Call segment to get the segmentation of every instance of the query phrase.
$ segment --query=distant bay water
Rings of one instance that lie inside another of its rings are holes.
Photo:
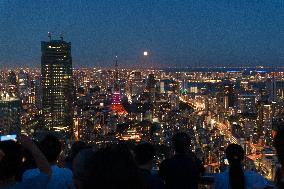
[[[284,67],[188,67],[184,68],[167,68],[161,69],[167,72],[247,72],[245,73],[254,72],[268,72],[266,73],[273,72],[284,72]]]

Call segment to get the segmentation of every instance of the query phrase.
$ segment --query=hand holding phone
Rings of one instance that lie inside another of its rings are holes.
[[[7,141],[12,140],[13,141],[17,141],[17,135],[15,134],[11,134],[13,135],[4,135],[0,136],[0,141]]]

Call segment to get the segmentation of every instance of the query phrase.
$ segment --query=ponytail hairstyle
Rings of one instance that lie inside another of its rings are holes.
[[[229,178],[230,188],[233,189],[245,189],[245,179],[242,164],[243,159],[244,161],[244,151],[242,147],[240,145],[236,144],[229,144],[225,152],[230,165],[229,172]]]

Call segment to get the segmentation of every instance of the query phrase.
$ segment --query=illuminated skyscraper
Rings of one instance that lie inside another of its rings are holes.
[[[246,92],[239,94],[238,99],[238,113],[247,114],[253,114],[257,113],[256,109],[256,105],[255,101],[256,99],[256,95],[252,93]]]
[[[276,101],[277,97],[277,93],[276,82],[274,78],[274,77],[272,78],[267,80],[266,85],[266,89],[269,95],[269,101]]]
[[[142,78],[142,73],[139,71],[135,71],[134,73],[134,77],[132,78],[131,87],[131,93],[134,97],[135,96],[142,93],[144,89],[144,84]]]
[[[20,134],[21,128],[20,118],[21,106],[21,100],[18,98],[14,96],[16,95],[5,93],[7,92],[1,92],[0,90],[0,135],[5,134]]]
[[[234,85],[231,83],[225,83],[224,88],[224,94],[225,106],[223,106],[227,109],[229,107],[233,108],[234,106],[235,101],[234,97],[235,99],[234,94],[235,96],[234,91]]]
[[[41,44],[42,55],[41,59],[42,93],[42,111],[44,119],[44,124],[50,131],[54,131],[61,135],[69,138],[72,136],[73,124],[73,112],[74,92],[72,74],[72,66],[71,47],[71,43],[65,42],[62,37],[61,40],[51,40],[47,42],[43,41]]]

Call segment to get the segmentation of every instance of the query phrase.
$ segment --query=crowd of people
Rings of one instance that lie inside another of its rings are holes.
[[[160,165],[158,171],[153,171],[154,159],[156,152],[154,146],[149,143],[141,142],[132,148],[125,143],[121,143],[96,150],[92,147],[87,145],[83,142],[75,142],[72,147],[69,154],[63,161],[58,159],[61,157],[62,147],[60,140],[56,137],[49,134],[40,142],[33,141],[28,137],[24,135],[20,135],[16,141],[10,140],[0,142],[0,188],[11,189],[121,189],[197,189],[205,170],[202,163],[191,150],[191,139],[187,134],[181,132],[174,135],[172,139],[173,154],[171,158],[165,159]],[[243,162],[245,155],[243,148],[239,145],[235,144],[229,144],[225,152],[229,165],[227,170],[216,175],[214,181],[213,188],[220,189],[261,189],[270,187],[266,179],[256,172],[250,171],[245,171],[243,167]],[[279,131],[274,140],[274,146],[281,166],[277,170],[273,188],[280,189],[284,188],[284,131]]]

